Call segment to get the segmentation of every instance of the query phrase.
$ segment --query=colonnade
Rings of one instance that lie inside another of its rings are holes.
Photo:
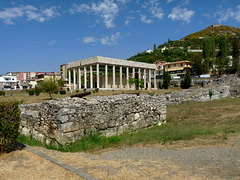
[[[90,65],[86,66],[80,66],[72,68],[70,69],[73,69],[73,82],[71,78],[71,72],[69,68],[68,70],[69,88],[72,89],[72,82],[73,84],[73,89],[82,89],[81,80],[82,74],[83,74],[84,77],[84,88],[88,89],[87,88],[87,67],[89,67],[90,79],[90,89],[93,89],[93,65]],[[150,69],[145,69],[139,67],[132,67],[132,74],[131,78],[135,78],[136,69],[138,69],[138,79],[141,80],[143,79],[145,89],[148,85],[148,89],[151,89],[152,73],[153,70],[154,78],[154,89],[158,88],[157,87],[156,82],[156,70]],[[123,86],[123,66],[118,66],[120,70],[120,84],[118,88],[117,88],[116,83],[116,66],[111,64],[112,68],[112,88],[108,88],[108,69],[109,65],[105,64],[104,67],[105,81],[104,88],[102,89],[124,89]],[[100,88],[100,81],[99,68],[100,64],[96,64],[96,88]],[[126,89],[132,89],[130,88],[129,79],[129,67],[126,67]],[[76,73],[78,70],[78,77],[76,77]],[[133,88],[135,89],[135,84],[133,84]],[[82,72],[80,68],[83,68],[83,73]],[[143,73],[141,77],[142,70],[143,69]],[[148,79],[147,81],[147,77],[148,75]]]

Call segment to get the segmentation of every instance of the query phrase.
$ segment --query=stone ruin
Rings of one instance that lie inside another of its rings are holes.
[[[108,137],[110,136],[122,134],[122,133],[135,131],[156,125],[160,125],[166,121],[166,100],[165,96],[135,95],[122,94],[118,95],[86,98],[75,98],[55,99],[47,102],[36,104],[20,105],[22,119],[20,129],[22,133],[28,136],[32,135],[36,139],[47,144],[53,143],[58,144],[64,144],[77,141],[91,132],[99,132]]]
[[[20,105],[21,113],[21,122],[20,129],[22,133],[28,136],[32,135],[33,137],[42,142],[48,144],[52,143],[59,144],[64,144],[77,141],[91,132],[99,132],[108,137],[110,136],[122,134],[126,132],[133,132],[145,128],[151,127],[155,125],[160,125],[166,122],[166,106],[180,104],[189,101],[206,101],[219,99],[231,96],[238,96],[240,93],[240,78],[236,75],[232,75],[230,76],[222,76],[222,77],[208,82],[208,86],[204,88],[186,89],[172,92],[162,95],[139,95],[141,96],[126,94],[114,95],[110,96],[79,98],[75,98],[55,99],[44,103],[34,104]],[[212,91],[212,97],[209,96],[209,91]]]

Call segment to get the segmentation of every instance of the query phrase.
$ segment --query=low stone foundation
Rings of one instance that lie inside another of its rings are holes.
[[[38,104],[20,105],[22,119],[20,129],[22,133],[28,136],[31,135],[38,140],[47,144],[53,143],[62,144],[73,142],[89,134],[91,131],[94,132],[98,131],[105,136],[109,136],[118,135],[127,132],[135,131],[156,125],[160,125],[166,121],[166,98],[162,96],[139,95],[141,96],[121,94],[121,95],[106,96],[87,98],[73,98],[57,99]]]

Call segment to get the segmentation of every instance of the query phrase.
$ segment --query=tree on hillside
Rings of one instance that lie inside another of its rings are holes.
[[[52,94],[56,91],[58,90],[57,84],[53,81],[55,80],[51,78],[49,79],[44,81],[40,83],[40,85],[43,91],[49,94],[50,98],[51,100],[52,98]]]
[[[240,58],[239,43],[240,43],[239,38],[235,38],[233,41],[233,49],[232,53],[233,57],[233,67],[232,69],[233,73],[239,72],[240,68]]]
[[[204,71],[205,73],[209,73],[209,70],[212,68],[216,54],[215,56],[215,40],[213,39],[208,38],[204,38],[203,41],[203,51],[204,67]]]
[[[228,65],[229,59],[227,57],[228,52],[227,45],[227,40],[226,36],[221,36],[219,40],[219,49],[220,49],[218,54],[217,55],[216,63],[219,75],[223,74],[226,69]]]
[[[191,64],[192,68],[193,66],[194,74],[196,75],[200,75],[204,73],[204,69],[202,61],[202,54],[200,53],[194,53],[192,57],[189,58],[189,60]]]
[[[203,51],[204,67],[204,72],[207,73],[209,72],[210,62],[210,39],[208,38],[204,38],[203,41]]]
[[[163,87],[164,89],[168,89],[168,88],[170,84],[171,76],[170,76],[168,71],[165,70],[165,66],[164,68],[163,75]]]
[[[154,52],[157,50],[156,45],[155,43],[154,46]]]

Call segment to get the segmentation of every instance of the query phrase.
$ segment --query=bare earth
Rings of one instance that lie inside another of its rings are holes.
[[[240,179],[240,137],[236,137],[226,145],[219,146],[184,148],[168,148],[160,146],[142,147],[135,147],[109,150],[107,151],[93,154],[87,153],[64,153],[39,147],[32,147],[35,149],[49,156],[80,170],[84,171],[99,179]],[[0,157],[0,179],[82,179],[80,177],[42,158],[25,149],[22,149]]]

